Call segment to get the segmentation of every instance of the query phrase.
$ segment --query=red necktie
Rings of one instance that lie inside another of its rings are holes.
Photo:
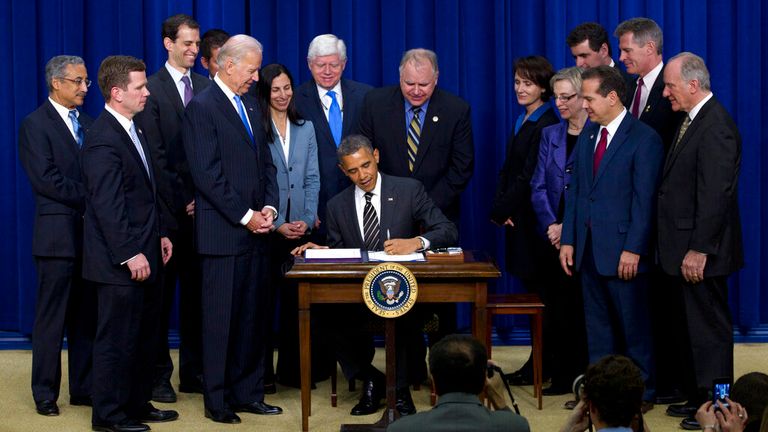
[[[601,128],[601,135],[596,148],[594,152],[593,159],[593,178],[595,177],[598,171],[599,166],[604,155],[606,151],[607,145],[607,139],[608,133],[607,128]]]
[[[637,87],[633,102],[632,109],[632,115],[636,118],[640,118],[640,102],[643,83],[643,79],[639,78],[637,83]]]

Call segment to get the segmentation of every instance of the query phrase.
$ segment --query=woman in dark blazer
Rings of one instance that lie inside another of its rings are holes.
[[[581,290],[578,278],[566,276],[560,267],[558,254],[567,189],[573,166],[573,150],[579,135],[589,120],[581,96],[581,68],[572,67],[561,70],[551,78],[551,83],[555,104],[563,121],[542,130],[537,163],[531,182],[531,197],[540,235],[550,243],[545,265],[553,283],[544,292],[545,313],[549,316],[549,333],[545,333],[551,361],[551,386],[543,391],[544,395],[569,394],[574,379],[587,368],[586,337]]]
[[[506,270],[521,280],[527,291],[542,294],[546,280],[544,269],[549,245],[536,231],[536,218],[532,207],[530,181],[537,164],[541,132],[544,127],[559,123],[549,101],[552,95],[549,81],[555,72],[548,60],[540,56],[530,56],[515,60],[515,90],[518,102],[526,111],[517,118],[506,147],[506,157],[498,179],[498,184],[490,216],[494,223],[505,227],[506,237]],[[510,379],[515,385],[532,384],[532,365],[530,359],[525,366],[511,375]],[[543,372],[545,379],[549,373],[546,350]]]
[[[271,235],[270,272],[272,276],[270,310],[274,310],[280,296],[280,327],[279,358],[277,374],[282,382],[293,385],[299,383],[298,348],[298,335],[296,315],[297,303],[294,290],[287,285],[282,272],[283,265],[291,256],[289,252],[304,242],[315,225],[320,185],[316,139],[313,125],[299,116],[294,106],[292,76],[285,66],[278,64],[269,64],[259,71],[258,95],[262,112],[262,120],[273,162],[276,168],[276,177],[279,188],[279,204],[278,215],[274,222],[275,230]],[[274,390],[274,369],[269,354],[266,358],[265,386],[267,390]],[[268,350],[275,345],[270,344]]]

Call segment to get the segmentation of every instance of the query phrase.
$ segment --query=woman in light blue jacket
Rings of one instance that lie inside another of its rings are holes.
[[[296,315],[297,307],[296,290],[291,288],[283,277],[283,265],[291,256],[289,251],[305,242],[310,231],[315,227],[320,181],[315,133],[312,123],[301,118],[294,107],[293,92],[293,79],[286,67],[280,64],[270,64],[259,71],[258,94],[262,111],[262,120],[276,172],[280,201],[277,218],[274,223],[276,229],[271,235],[270,259],[272,280],[267,313],[274,314],[277,298],[280,297],[280,328],[279,349],[280,355],[277,372],[280,382],[289,385],[297,385],[299,381],[298,350],[298,335]],[[270,351],[265,357],[265,391],[273,391],[275,379]],[[270,333],[266,340],[273,340]],[[268,350],[275,345],[269,344]]]

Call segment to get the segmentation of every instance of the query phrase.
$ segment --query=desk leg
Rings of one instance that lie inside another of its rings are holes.
[[[479,341],[484,342],[487,340],[488,331],[487,312],[487,284],[483,282],[477,282],[475,285],[475,300],[472,307],[473,309],[473,334]],[[489,356],[491,348],[490,344],[486,348]]]
[[[311,395],[310,391],[311,369],[310,315],[310,283],[302,281],[299,285],[298,325],[299,327],[300,351],[300,361],[301,373],[300,377],[301,385],[301,401],[302,431],[308,431],[308,418],[311,414]]]

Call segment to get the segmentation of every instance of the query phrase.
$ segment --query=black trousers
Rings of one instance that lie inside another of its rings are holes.
[[[676,278],[682,289],[684,305],[684,314],[687,330],[687,340],[677,341],[686,348],[689,363],[694,367],[687,369],[685,391],[690,396],[700,393],[702,389],[709,389],[716,378],[733,378],[734,371],[733,348],[733,328],[731,315],[728,303],[728,288],[726,275],[716,277],[706,277],[702,282],[695,284],[685,282],[681,277]]]
[[[192,218],[185,215],[176,215],[180,225],[178,230],[171,232],[169,236],[173,244],[173,256],[163,270],[161,318],[160,319],[160,336],[155,352],[155,368],[154,379],[156,383],[170,380],[173,370],[173,364],[169,353],[168,336],[169,321],[176,294],[177,282],[179,290],[179,333],[180,337],[179,358],[179,379],[182,384],[188,382],[192,383],[202,375],[201,280],[199,258],[195,250]]]
[[[204,397],[205,407],[212,410],[221,410],[232,406],[264,401],[264,383],[265,333],[268,327],[266,310],[268,274],[265,246],[237,256],[201,256],[203,283],[202,287],[203,371]]]
[[[98,307],[98,323],[93,355],[93,406],[92,423],[97,424],[114,424],[137,416],[151,399],[152,385],[152,374],[146,372],[151,370],[156,340],[159,336],[160,289],[157,282],[134,285],[118,285],[96,284]]]
[[[61,354],[63,338],[66,332],[68,348],[68,358],[69,394],[74,397],[86,397],[91,395],[93,342],[96,326],[96,298],[92,285],[81,280],[80,259],[70,258],[36,257],[35,261],[38,274],[38,280],[34,326],[32,336],[32,389],[34,400],[38,402],[45,400],[57,400],[59,396],[61,377]]]

